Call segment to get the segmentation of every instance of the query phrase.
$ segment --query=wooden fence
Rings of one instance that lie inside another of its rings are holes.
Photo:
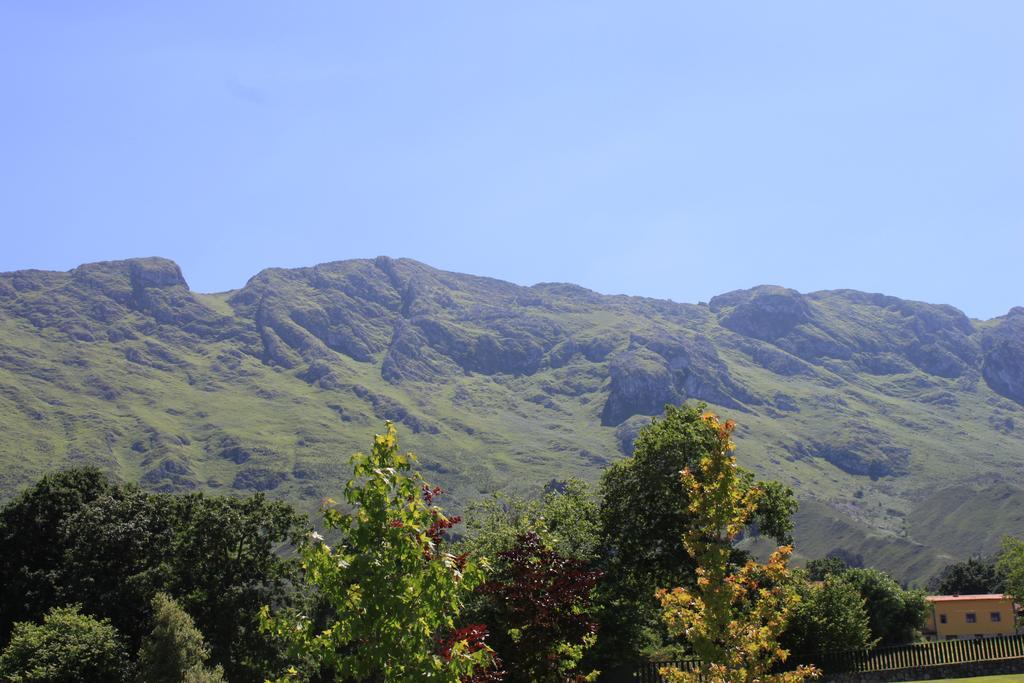
[[[659,671],[661,667],[669,666],[673,666],[685,671],[691,671],[697,669],[697,660],[685,659],[679,660],[649,662],[643,665],[634,675],[634,680],[644,683],[662,683],[664,679],[660,675]]]
[[[793,655],[786,663],[786,668],[801,664],[814,664],[828,674],[874,672],[919,667],[966,663],[1018,658],[1024,658],[1024,634],[980,639],[943,641],[879,647],[869,650],[857,650],[824,652],[807,655]],[[688,659],[666,662],[652,662],[644,665],[633,677],[642,683],[661,683],[662,679],[658,673],[660,667],[670,665],[689,670],[696,668],[696,662]]]

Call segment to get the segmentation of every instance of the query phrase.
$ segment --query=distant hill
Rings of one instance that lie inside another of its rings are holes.
[[[27,271],[0,274],[0,497],[7,497],[49,469],[90,462],[154,490],[263,490],[311,507],[325,495],[337,495],[352,451],[364,447],[385,418],[397,421],[404,444],[419,451],[429,478],[449,489],[455,506],[493,490],[535,491],[550,479],[596,478],[605,466],[629,451],[636,431],[666,404],[699,399],[738,421],[739,460],[762,475],[793,486],[804,503],[798,522],[798,550],[812,557],[838,548],[913,581],[923,579],[952,559],[993,549],[1003,533],[1024,533],[1024,343],[1024,307],[990,321],[974,321],[955,308],[848,290],[801,293],[773,285],[731,292],[699,305],[625,296],[604,296],[571,284],[544,283],[527,288],[492,279],[440,271],[415,261],[383,257],[259,272],[241,290],[220,294],[191,293],[176,263],[158,258],[88,264],[66,273]]]

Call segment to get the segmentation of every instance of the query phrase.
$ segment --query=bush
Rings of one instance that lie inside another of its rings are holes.
[[[0,679],[14,683],[80,683],[86,681],[101,681],[115,683],[128,680],[128,658],[119,633],[107,620],[99,620],[80,613],[80,606],[53,608],[44,618],[42,625],[22,621],[14,625],[12,638],[0,657]]]

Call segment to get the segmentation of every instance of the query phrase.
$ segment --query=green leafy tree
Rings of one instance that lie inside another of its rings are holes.
[[[58,574],[58,594],[63,602],[79,602],[86,612],[107,617],[126,638],[131,651],[137,650],[148,628],[152,596],[158,591],[164,589],[170,579],[168,566],[174,529],[174,521],[163,497],[153,496],[132,485],[113,487],[68,517],[61,526],[59,545],[64,548],[64,559]]]
[[[54,608],[46,614],[42,624],[20,622],[14,625],[12,638],[0,656],[0,680],[12,683],[81,683],[87,681],[99,681],[115,683],[128,680],[129,668],[127,654],[118,631],[106,620],[99,620],[81,613],[78,606]]]
[[[85,612],[109,619],[124,637],[130,651],[136,651],[149,630],[152,597],[158,592],[170,593],[193,614],[200,629],[208,635],[213,659],[235,680],[254,680],[280,663],[277,644],[259,628],[259,608],[265,604],[289,605],[293,594],[289,586],[298,564],[279,553],[308,532],[308,522],[285,503],[267,501],[262,495],[240,498],[145,493],[134,485],[112,485],[98,469],[85,467],[48,475],[0,510],[0,622],[4,642],[12,621],[38,620],[50,607],[80,602]]]
[[[1004,578],[997,569],[995,560],[987,560],[979,558],[969,558],[968,560],[948,565],[937,575],[929,581],[928,588],[931,592],[943,595],[960,595],[1002,593],[1004,589]]]
[[[542,497],[529,500],[514,496],[498,495],[476,501],[470,505],[465,516],[466,536],[455,546],[461,551],[466,551],[475,557],[496,558],[498,554],[512,549],[523,534],[536,533],[544,544],[564,556],[589,563],[595,562],[601,555],[600,521],[596,496],[588,484],[576,479],[570,479],[562,486],[547,491]]]
[[[1003,578],[1005,592],[1011,596],[1019,603],[1024,602],[1024,540],[1010,536],[1005,536],[1002,541],[1000,554],[996,564],[997,570]]]
[[[642,651],[660,647],[667,638],[654,595],[656,588],[667,586],[692,586],[695,579],[695,560],[679,540],[694,525],[693,513],[689,510],[690,494],[679,479],[679,471],[696,466],[704,456],[719,447],[718,439],[702,419],[703,405],[695,407],[666,407],[665,416],[642,428],[635,441],[633,455],[611,466],[602,476],[600,515],[604,578],[599,589],[603,615],[598,647],[601,667],[640,660]],[[737,485],[743,492],[757,488],[761,493],[748,523],[781,543],[790,543],[795,500],[790,489],[774,483],[757,485],[751,472],[737,468]]]
[[[877,569],[865,568],[851,568],[839,575],[837,579],[854,587],[865,601],[865,607],[868,614],[871,637],[883,645],[906,644],[915,640],[924,624],[927,612],[927,604],[924,592],[916,590],[905,590],[891,577]]]
[[[160,592],[152,600],[153,620],[153,629],[144,641],[140,650],[138,659],[139,683],[217,683],[224,680],[221,668],[208,669],[205,665],[210,653],[201,633],[188,613],[169,596]]]
[[[283,663],[279,646],[261,627],[260,613],[264,605],[289,606],[296,597],[291,584],[298,578],[298,560],[287,555],[311,531],[307,519],[286,503],[268,500],[261,493],[243,498],[211,497],[195,494],[186,496],[174,496],[168,501],[176,521],[169,559],[169,579],[165,590],[176,598],[194,619],[210,645],[212,661],[223,666],[228,680],[256,680]]]
[[[105,475],[95,467],[71,468],[45,476],[33,486],[24,491],[0,510],[0,638],[0,642],[6,642],[14,622],[39,620],[49,608],[58,604],[59,575],[64,563],[64,545],[61,539],[61,528],[65,520],[87,504],[109,491],[111,486]]]
[[[806,567],[808,578],[812,581],[821,581],[825,580],[830,576],[842,574],[850,567],[842,558],[834,555],[830,555],[823,558],[815,559],[808,562]]]
[[[734,564],[733,544],[754,515],[763,489],[748,484],[730,452],[734,447],[730,437],[734,425],[730,420],[722,424],[712,413],[703,413],[700,426],[692,431],[706,449],[693,467],[684,467],[678,479],[689,494],[687,508],[692,523],[680,540],[695,563],[696,585],[657,592],[670,634],[686,639],[700,663],[696,671],[685,671],[670,665],[660,669],[661,676],[671,683],[797,683],[820,674],[815,668],[802,666],[788,672],[772,673],[774,666],[785,661],[789,653],[779,643],[790,612],[799,600],[786,564],[792,548],[780,546],[764,565],[750,559],[741,565]]]
[[[414,454],[399,455],[396,428],[388,421],[385,434],[375,436],[372,453],[352,456],[353,476],[345,488],[345,498],[352,511],[349,515],[331,507],[324,511],[324,525],[341,533],[339,543],[332,548],[317,537],[300,549],[307,585],[317,591],[328,612],[323,621],[306,615],[286,612],[271,617],[269,608],[264,610],[265,629],[289,643],[295,663],[286,676],[297,679],[312,670],[331,674],[341,680],[382,680],[388,683],[430,680],[454,683],[491,664],[490,648],[475,648],[467,639],[438,647],[457,627],[464,600],[484,579],[482,570],[466,556],[447,553],[441,543],[444,532],[459,520],[446,518],[434,501],[441,489],[431,488],[413,468],[416,461]]]
[[[876,640],[872,638],[865,601],[855,586],[842,580],[840,573],[830,573],[822,580],[813,581],[797,580],[797,592],[800,599],[793,609],[781,641],[786,649],[804,656],[822,652],[868,648],[875,646]]]
[[[306,520],[285,503],[267,501],[261,494],[240,499],[199,495],[148,494],[132,486],[118,487],[84,506],[63,524],[64,565],[60,573],[60,595],[83,602],[87,610],[108,617],[129,639],[130,648],[137,649],[148,631],[153,597],[159,592],[169,593],[187,609],[209,641],[214,662],[223,666],[230,679],[255,679],[281,662],[275,642],[260,630],[259,609],[267,603],[288,604],[291,593],[289,583],[297,563],[278,554],[277,549],[295,542],[308,531]]]

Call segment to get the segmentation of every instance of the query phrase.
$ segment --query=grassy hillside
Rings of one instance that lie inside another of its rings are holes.
[[[405,445],[419,451],[430,477],[450,490],[456,507],[481,494],[505,488],[530,494],[551,479],[595,478],[608,463],[628,452],[635,431],[667,402],[702,400],[738,421],[739,458],[747,467],[793,486],[804,503],[798,522],[799,551],[812,557],[840,547],[911,580],[924,578],[948,560],[993,549],[1002,533],[1024,533],[1020,507],[1024,482],[1024,308],[989,322],[971,321],[956,309],[845,290],[807,294],[772,286],[724,294],[704,306],[599,294],[565,283],[521,287],[500,281],[438,271],[415,261],[382,258],[258,273],[243,289],[223,294],[192,294],[176,265],[160,258],[89,264],[67,273],[32,271],[0,274],[0,496],[8,496],[44,471],[75,462],[94,463],[155,490],[264,490],[310,507],[339,489],[350,452],[364,446],[385,417],[397,421]]]

